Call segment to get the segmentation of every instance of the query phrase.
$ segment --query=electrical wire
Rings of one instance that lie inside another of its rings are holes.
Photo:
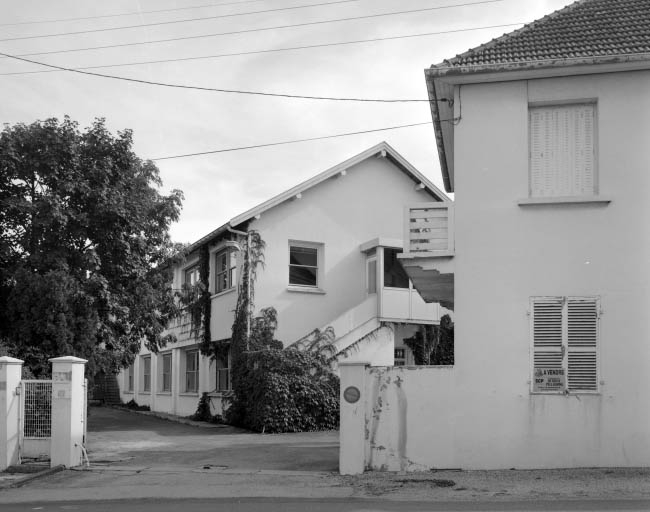
[[[60,71],[65,71],[136,82],[175,87],[205,90],[212,90],[208,88],[174,85],[103,74],[87,72],[83,70],[135,66],[149,64],[155,64],[175,62],[182,62],[240,56],[288,51],[301,50],[384,41],[385,41],[454,33],[497,28],[503,28],[519,25],[523,23],[510,23],[505,24],[439,31],[415,34],[410,34],[367,39],[290,47],[219,54],[204,56],[199,56],[169,59],[164,59],[126,63],[121,63],[70,68],[50,64],[0,52],[0,56],[6,57],[51,68],[51,70],[40,70],[0,73],[0,76],[10,76],[49,73]],[[218,90],[221,92],[232,92],[230,91]]]
[[[195,18],[180,20],[172,20],[163,22],[97,29],[92,29],[81,31],[68,32],[17,37],[0,39],[0,42],[54,37],[120,30],[182,23],[214,19],[265,13],[300,9],[337,4],[356,2],[361,0],[336,0],[332,1],[306,5],[240,13],[236,13]],[[482,0],[475,2],[431,7],[377,15],[367,17],[374,17],[399,14],[416,13],[458,7],[501,2],[506,0]]]
[[[343,97],[316,96],[281,93],[274,93],[258,91],[252,91],[194,86],[151,81],[83,71],[75,69],[62,67],[41,63],[35,61],[14,57],[7,54],[0,53],[2,55],[33,63],[55,68],[62,71],[68,71],[76,73],[104,78],[114,79],[148,85],[153,85],[174,88],[186,89],[225,93],[274,97],[313,100],[343,101],[350,102],[387,103],[404,103],[429,102],[429,99],[389,99],[367,98]],[[437,101],[446,102],[450,101],[446,98],[442,98]]]
[[[237,13],[232,13],[201,17],[140,24],[115,27],[56,33],[6,38],[0,39],[0,42],[21,40],[45,38],[94,33],[147,27],[168,25],[192,22],[216,19],[230,18],[251,15],[302,9],[346,3],[357,2],[361,0],[335,0],[327,2],[323,2],[305,5],[287,7]],[[494,1],[504,1],[502,0],[491,0]]]
[[[0,26],[13,26],[33,24],[39,24],[54,23],[85,20],[111,18],[115,17],[130,16],[146,14],[170,12],[199,9],[204,8],[217,7],[230,5],[252,3],[258,3],[264,0],[241,0],[214,4],[206,4],[193,6],[143,11],[139,11],[127,13],[121,13],[102,15],[56,19],[44,20],[38,20],[4,23],[0,23]]]
[[[291,24],[279,25],[275,26],[214,33],[202,35],[195,35],[144,41],[77,48],[41,52],[21,53],[15,54],[15,56],[22,57],[58,54],[116,48],[181,41],[231,35],[236,35],[273,30],[285,29],[318,25],[325,24],[381,17],[397,14],[402,14],[402,12],[395,13],[384,13],[360,16]],[[490,28],[514,26],[523,23],[513,23],[490,26],[481,28]],[[442,32],[427,33],[426,35],[442,33],[448,33],[454,31],[446,31]],[[462,31],[477,30],[474,28],[462,29],[456,31]]]
[[[406,128],[427,125],[431,126],[431,121],[415,123],[359,131],[336,134],[285,141],[236,147],[183,154],[166,156],[154,158],[150,158],[150,160],[157,161],[175,159],[221,153],[276,146],[292,144],[312,141],[330,139],[356,135]],[[441,120],[441,122],[452,122],[455,120],[451,119],[449,120]]]

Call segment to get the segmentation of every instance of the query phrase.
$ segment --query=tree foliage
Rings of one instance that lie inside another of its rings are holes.
[[[157,190],[162,185],[157,167],[151,162],[139,159],[132,150],[132,132],[126,129],[114,136],[107,129],[102,118],[82,132],[67,116],[62,122],[55,119],[5,127],[0,135],[0,343],[14,356],[23,358],[36,375],[49,371],[48,357],[71,354],[90,359],[90,371],[96,365],[108,370],[129,364],[139,348],[142,338],[153,351],[167,341],[161,335],[166,323],[177,312],[171,288],[170,266],[164,264],[176,250],[169,241],[168,228],[179,216],[183,194],[177,190],[166,196]]]
[[[454,325],[449,315],[442,315],[439,326],[431,325],[422,326],[418,332],[412,337],[404,340],[405,345],[409,347],[413,353],[416,365],[454,365]]]

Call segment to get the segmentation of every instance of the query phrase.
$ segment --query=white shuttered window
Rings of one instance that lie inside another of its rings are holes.
[[[531,304],[532,370],[531,387],[533,393],[573,393],[598,392],[598,323],[600,307],[598,297],[532,297]]]
[[[531,197],[553,197],[592,196],[596,195],[595,121],[595,104],[575,104],[537,107],[529,107],[529,193]]]

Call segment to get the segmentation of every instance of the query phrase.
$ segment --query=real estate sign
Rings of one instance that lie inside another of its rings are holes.
[[[565,369],[536,367],[534,371],[534,375],[533,392],[542,392],[563,391],[565,388]]]

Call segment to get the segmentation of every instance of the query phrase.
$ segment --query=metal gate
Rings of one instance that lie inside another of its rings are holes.
[[[21,384],[20,399],[20,427],[19,431],[20,439],[20,458],[49,458],[50,453],[52,422],[52,380],[22,380]]]

